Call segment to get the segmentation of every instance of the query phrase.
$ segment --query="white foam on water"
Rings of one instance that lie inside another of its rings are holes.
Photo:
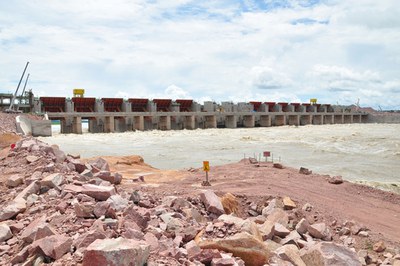
[[[113,133],[84,134],[80,135],[70,134],[56,134],[52,137],[40,138],[47,143],[59,145],[61,149],[68,153],[80,154],[82,157],[130,155],[141,155],[145,161],[155,167],[162,169],[179,169],[193,167],[197,168],[202,166],[202,161],[208,160],[212,166],[238,161],[244,157],[254,156],[258,157],[264,151],[272,151],[275,161],[281,160],[282,164],[297,168],[302,166],[321,174],[341,175],[348,180],[400,184],[400,124],[347,124],[339,125],[303,126],[299,127],[291,126],[259,128],[215,129],[199,130],[156,131]]]

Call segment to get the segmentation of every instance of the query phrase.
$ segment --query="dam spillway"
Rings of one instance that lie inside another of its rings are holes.
[[[308,125],[339,124],[364,123],[368,122],[368,114],[349,108],[321,104],[272,102],[252,102],[235,104],[230,102],[223,102],[219,104],[212,102],[206,102],[202,105],[190,100],[152,99],[137,99],[131,98],[126,101],[121,98],[104,98],[100,99],[75,97],[71,99],[60,97],[42,97],[36,103],[35,109],[47,114],[49,120],[59,120],[61,133],[69,133],[82,134],[82,120],[88,120],[89,133],[102,133],[121,132],[137,130],[167,130],[221,128],[233,128],[242,127],[247,128],[291,125],[295,126]]]

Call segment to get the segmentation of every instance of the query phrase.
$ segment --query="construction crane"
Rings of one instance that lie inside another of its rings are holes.
[[[18,93],[18,91],[24,76],[27,68],[29,64],[29,61],[27,62],[21,77],[15,92],[12,98],[9,108],[5,110],[5,112],[10,113],[18,113],[18,110],[14,110],[14,103]]]

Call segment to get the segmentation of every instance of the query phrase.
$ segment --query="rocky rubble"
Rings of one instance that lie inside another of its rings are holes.
[[[209,265],[217,266],[240,265],[399,265],[400,255],[388,250],[383,242],[376,242],[370,250],[355,250],[354,243],[360,237],[368,237],[368,229],[350,220],[342,224],[329,224],[310,213],[313,207],[309,204],[300,207],[291,197],[270,197],[256,201],[251,200],[245,195],[220,194],[211,190],[204,190],[190,197],[149,193],[145,189],[129,190],[121,185],[123,178],[120,174],[111,172],[107,162],[101,158],[84,163],[76,156],[67,155],[56,146],[51,146],[32,138],[24,138],[4,158],[0,158],[1,187],[0,226],[0,265],[38,265],[50,263],[57,265]]]

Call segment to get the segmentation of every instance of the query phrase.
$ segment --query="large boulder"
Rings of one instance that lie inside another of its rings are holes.
[[[0,226],[0,243],[9,239],[13,237],[13,235],[10,228],[7,224],[3,223],[1,223]]]
[[[306,266],[306,265],[302,259],[301,259],[299,250],[298,250],[297,246],[292,244],[288,244],[281,247],[276,250],[275,251],[278,257],[285,261],[287,261],[291,263],[296,266]]]
[[[104,201],[106,200],[113,195],[117,194],[116,193],[114,186],[100,186],[89,184],[84,184],[82,187],[82,193],[83,193],[94,198],[98,200]]]
[[[53,235],[41,239],[36,241],[32,244],[33,249],[32,247],[33,252],[30,253],[37,253],[42,254],[55,260],[56,260],[60,258],[71,249],[72,242],[72,238],[68,237],[62,235]]]
[[[146,264],[149,254],[150,250],[150,246],[134,240],[122,238],[118,238],[114,239],[97,239],[87,247],[83,260],[83,266],[108,265],[131,266],[141,266]]]
[[[197,240],[199,247],[203,249],[216,249],[230,253],[237,257],[240,257],[244,261],[246,265],[254,266],[258,265],[262,265],[268,262],[269,258],[273,255],[271,250],[268,245],[254,237],[254,236],[246,232],[242,232],[236,235],[223,239],[219,239],[203,240],[199,237]]]
[[[29,224],[23,231],[21,235],[21,239],[27,243],[31,243],[36,240],[49,236],[57,234],[56,230],[49,224],[46,221],[46,216],[41,216],[43,217],[38,218]]]
[[[301,251],[301,257],[304,262],[307,266],[326,266],[330,265],[341,266],[361,266],[361,264],[356,253],[345,246],[336,244],[332,242],[319,242],[319,243],[307,249]]]
[[[18,214],[25,211],[27,206],[26,205],[26,200],[22,198],[16,198],[5,206],[0,208],[0,221],[8,220],[9,219],[14,217]]]
[[[223,206],[220,199],[214,192],[210,190],[206,190],[200,194],[200,198],[203,203],[205,206],[207,211],[211,213],[213,213],[217,215],[220,215],[225,213]]]
[[[16,174],[15,174],[11,176],[7,179],[6,183],[7,187],[16,187],[22,184],[23,184],[23,179],[24,179],[22,175]]]
[[[43,186],[51,188],[59,188],[64,182],[64,176],[60,173],[55,173],[48,175],[45,177],[40,181],[40,184],[43,188]]]

